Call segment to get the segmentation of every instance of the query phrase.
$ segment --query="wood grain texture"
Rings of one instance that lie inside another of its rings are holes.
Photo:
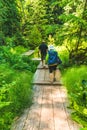
[[[61,79],[61,75],[59,70],[57,70],[57,82],[55,85],[48,82],[49,78],[49,72],[47,68],[45,69],[37,69],[37,70],[34,76],[34,83],[36,82],[39,84],[34,84],[33,87],[34,95],[33,100],[33,104],[30,108],[26,109],[23,115],[12,124],[12,126],[11,130],[79,130],[80,127],[79,126],[76,122],[72,121],[70,117],[70,111],[67,107],[68,104],[67,93],[65,89],[61,83],[60,81]],[[40,68],[40,65],[39,66]]]

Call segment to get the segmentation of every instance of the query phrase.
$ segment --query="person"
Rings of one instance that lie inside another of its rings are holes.
[[[50,45],[49,48],[46,58],[46,61],[48,65],[49,71],[49,75],[51,83],[55,82],[56,80],[56,73],[58,62],[57,63],[58,58],[58,54],[53,45]]]
[[[46,43],[44,42],[46,41],[42,41],[42,42],[39,47],[39,51],[41,56],[42,66],[45,67],[45,60],[48,49],[48,47]]]

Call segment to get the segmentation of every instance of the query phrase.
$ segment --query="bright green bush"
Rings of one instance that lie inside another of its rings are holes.
[[[1,64],[0,67],[0,86],[1,88],[4,84],[9,83],[13,80],[14,75],[14,71],[7,65],[9,64]]]
[[[59,67],[61,70],[62,72],[63,68],[71,66],[69,64],[69,54],[66,48],[64,47],[66,46],[57,46],[56,49],[58,52],[60,59],[61,57],[62,63]]]
[[[33,78],[33,74],[32,72],[25,69],[26,70],[15,70],[7,64],[1,64],[0,67],[0,130],[10,130],[10,127],[14,117],[19,115],[23,110],[25,107],[29,107],[32,103],[32,98],[33,94],[32,87],[31,83]],[[32,62],[30,66],[33,64]]]
[[[19,111],[25,107],[30,105],[32,101],[32,90],[31,86],[32,78],[33,74],[30,72],[22,72],[20,73],[15,74],[15,76],[13,84],[10,88],[9,90],[10,100],[12,103],[12,105],[11,103],[14,112],[21,112]]]
[[[82,128],[79,130],[87,130],[87,126],[86,128]]]
[[[69,66],[69,60],[68,53],[65,49],[65,51],[61,51],[60,53],[60,57],[61,57],[63,63],[61,63],[65,66]]]
[[[15,51],[12,47],[8,46],[1,46],[0,49],[0,130],[10,130],[10,127],[13,120],[15,116],[17,116],[22,112],[25,107],[29,107],[32,103],[32,95],[33,97],[32,87],[31,83],[33,78],[33,74],[35,71],[38,64],[38,62],[32,61],[31,61],[30,57],[26,56],[20,55],[26,49],[20,48],[22,47],[15,48]]]
[[[80,88],[81,90],[82,80],[87,80],[87,70],[86,72],[87,68],[86,66],[79,66],[81,67],[76,67],[70,68],[65,71],[63,75],[63,81],[69,92],[70,92],[70,91],[74,93],[75,92],[77,92]]]
[[[74,114],[73,112],[72,117],[74,119],[84,126],[86,126],[87,127],[86,123],[87,119],[87,67],[85,66],[78,66],[80,67],[76,67],[70,68],[68,69],[64,72],[63,77],[62,79],[64,84],[67,88],[68,95],[70,102],[70,108],[74,110]],[[86,82],[83,82],[84,81]]]
[[[31,58],[29,56],[19,55],[20,51],[22,54],[23,50],[21,50],[22,48],[20,46],[18,47],[19,49],[18,48],[19,52],[18,50],[16,54],[16,51],[14,49],[7,47],[4,46],[0,48],[1,52],[0,53],[0,62],[3,63],[9,64],[13,69],[20,70],[20,71],[23,70],[28,70],[32,72],[35,72],[36,68],[36,67],[38,64],[38,62],[31,61]]]
[[[22,47],[24,46],[18,45],[20,46],[17,46],[13,48],[13,52],[18,53],[16,54],[21,54],[29,50],[29,49]]]

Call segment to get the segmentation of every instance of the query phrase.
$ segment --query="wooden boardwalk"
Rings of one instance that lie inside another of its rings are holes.
[[[47,68],[43,69],[41,69],[41,66],[39,66],[34,76],[34,80],[33,84],[34,94],[33,104],[29,109],[25,110],[24,114],[13,124],[11,130],[79,130],[79,126],[73,121],[71,120],[70,115],[70,110],[67,109],[67,105],[68,103],[67,99],[66,92],[65,88],[63,86],[60,81],[60,73],[58,69],[57,72],[57,82],[53,84],[52,85],[49,81],[49,72]]]
[[[29,56],[33,54],[34,52],[34,50],[30,50],[22,54],[23,55]]]

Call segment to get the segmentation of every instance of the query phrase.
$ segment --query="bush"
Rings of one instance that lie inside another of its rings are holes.
[[[11,106],[12,105],[13,110],[11,111],[17,112],[21,112],[19,111],[27,106],[31,105],[32,99],[32,87],[31,89],[32,76],[33,76],[31,72],[26,72],[28,73],[24,72],[21,72],[23,73],[19,73],[15,74],[15,79],[12,86],[11,86],[9,90],[10,100],[12,102]]]
[[[5,64],[1,64],[3,65],[0,65],[0,129],[3,130],[9,130],[10,128],[10,126],[14,117],[21,113],[25,107],[29,107],[32,103],[32,95],[33,97],[32,87],[31,83],[33,78],[33,73],[29,71],[20,71],[12,69],[12,68]]]
[[[87,80],[87,70],[86,72],[87,68],[86,66],[79,66],[81,67],[76,67],[70,68],[65,71],[63,75],[63,81],[69,92],[74,92],[72,93],[76,92],[80,91],[78,90],[81,89],[82,82],[83,78],[85,80]]]
[[[14,50],[14,49],[8,46],[4,46],[0,47],[0,130],[10,130],[10,127],[13,120],[15,116],[17,116],[22,112],[25,107],[29,107],[32,103],[32,95],[33,97],[32,87],[31,83],[33,78],[33,74],[35,71],[38,64],[38,62],[32,61],[31,61],[29,57],[20,56],[22,55],[19,54],[23,52],[23,50],[17,53]],[[19,48],[18,50],[20,50]]]
[[[24,52],[28,51],[28,49],[23,47],[24,46],[18,45],[20,46],[17,46],[13,48],[15,52],[15,53],[20,54],[24,53]]]
[[[58,67],[62,70],[61,71],[65,68],[70,66],[69,63],[69,54],[67,50],[64,46],[60,47],[62,46],[57,46],[56,48],[58,52],[58,54],[62,61],[62,64]]]
[[[76,67],[70,68],[64,72],[63,77],[62,79],[64,84],[67,88],[68,95],[70,102],[70,108],[74,110],[74,114],[73,112],[72,117],[74,119],[84,126],[86,126],[87,127],[86,123],[87,119],[87,70],[86,72],[87,68],[86,66],[79,66],[81,67]]]

